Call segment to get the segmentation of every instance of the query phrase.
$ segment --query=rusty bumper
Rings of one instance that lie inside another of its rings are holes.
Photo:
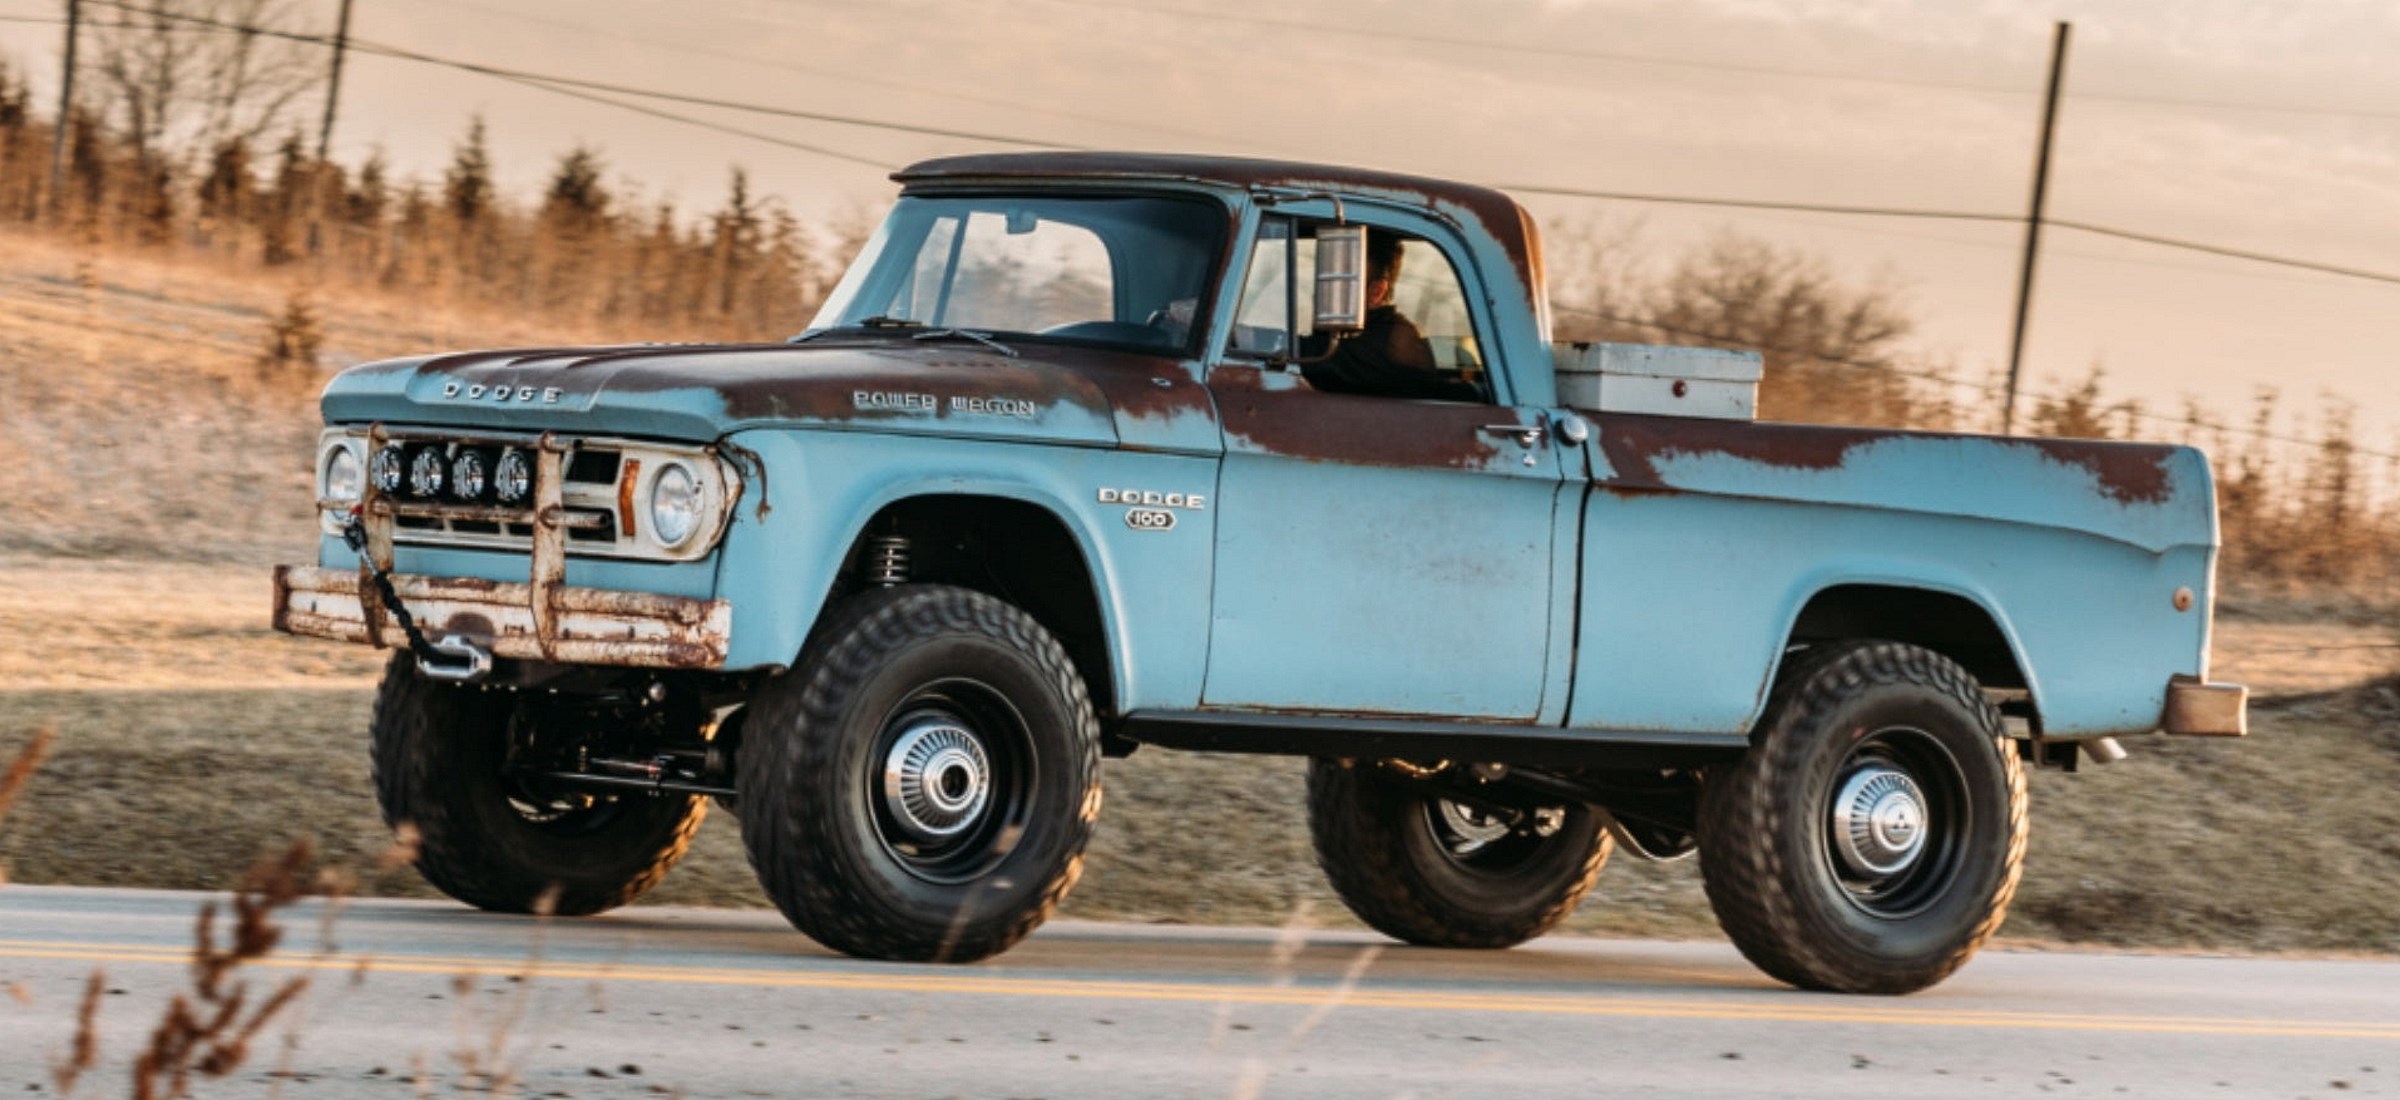
[[[727,601],[556,585],[536,585],[400,574],[391,577],[395,591],[428,638],[458,637],[484,647],[494,656],[559,663],[686,669],[720,668],[727,657],[732,607]],[[281,565],[275,569],[274,629],[289,634],[404,649],[408,640],[357,571]]]
[[[2193,677],[2179,675],[2170,680],[2162,726],[2166,733],[2179,735],[2237,737],[2246,735],[2247,687],[2236,684],[2205,682]]]

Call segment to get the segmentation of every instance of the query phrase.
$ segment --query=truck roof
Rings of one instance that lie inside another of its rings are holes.
[[[1529,289],[1538,286],[1540,250],[1532,218],[1512,197],[1488,187],[1372,169],[1275,160],[1180,154],[1066,151],[963,155],[920,161],[893,174],[892,179],[903,184],[991,181],[1115,179],[1213,184],[1236,189],[1273,188],[1379,198],[1417,205],[1469,220],[1498,244]]]

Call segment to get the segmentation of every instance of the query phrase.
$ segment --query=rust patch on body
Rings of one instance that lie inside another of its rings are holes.
[[[1840,468],[1853,448],[1909,434],[1888,430],[1664,417],[1601,417],[1596,435],[1603,454],[1615,474],[1610,483],[1628,488],[1671,489],[1657,469],[1660,461],[1673,456],[1719,456],[1786,469],[1827,470]]]
[[[1213,405],[1187,362],[1173,357],[1102,348],[1027,343],[1024,358],[1009,358],[959,346],[874,335],[855,338],[831,337],[804,345],[774,344],[622,347],[481,352],[443,357],[424,364],[425,374],[518,386],[555,387],[569,395],[693,392],[715,394],[731,421],[814,420],[887,422],[1008,420],[1017,418],[954,409],[952,398],[1023,402],[1032,412],[1023,422],[1039,425],[1063,410],[1106,422],[1113,416],[1143,419],[1209,414]],[[931,407],[861,405],[858,393],[929,395]]]
[[[1613,489],[1674,490],[1659,471],[1662,460],[1678,456],[1717,456],[1780,469],[1822,471],[1844,468],[1854,450],[1890,440],[1954,441],[1972,439],[2034,452],[2047,461],[2078,469],[2094,477],[2100,496],[2123,505],[2167,503],[2173,493],[2170,475],[2171,459],[2180,449],[2171,445],[2079,440],[1958,435],[1885,429],[1646,416],[1600,416],[1596,441],[1615,475],[1604,484]]]
[[[1484,406],[1317,393],[1306,388],[1269,392],[1259,370],[1228,367],[1212,371],[1210,384],[1226,434],[1273,455],[1347,464],[1400,467],[1487,468],[1503,457],[1499,444],[1479,427],[1508,419],[1513,410]]]
[[[2103,495],[2122,504],[2157,504],[2166,502],[2172,495],[2170,460],[2176,449],[2170,446],[2096,441],[2045,439],[2028,441],[2052,461],[2085,469],[2096,477]]]

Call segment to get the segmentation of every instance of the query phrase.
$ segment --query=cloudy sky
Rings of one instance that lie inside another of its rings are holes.
[[[1496,184],[2019,214],[2026,208],[2052,20],[2075,24],[2051,200],[2054,218],[2400,275],[2400,35],[2400,3],[2341,0],[713,0],[356,0],[354,31],[362,40],[491,65],[846,117],[1073,145],[1294,157],[1379,166]],[[2360,405],[2369,448],[2400,451],[2400,286],[2053,230],[2040,273],[2027,373],[2054,386],[2102,364],[2113,389],[2171,413],[2187,395],[2237,415],[2260,384],[2312,416],[2327,397]],[[504,181],[529,192],[567,146],[589,141],[650,195],[713,202],[734,163],[810,218],[872,212],[889,195],[888,165],[1004,144],[661,103],[653,107],[840,155],[820,155],[418,62],[354,55],[335,154],[347,160],[381,147],[402,171],[434,175],[471,114],[486,116]],[[1822,254],[1845,276],[1898,286],[1921,322],[1915,346],[1976,378],[2005,366],[2021,226],[1665,206],[1524,195],[1546,221],[1625,236],[1655,264],[1726,228]],[[55,71],[57,27],[0,21],[0,48],[47,86]],[[0,15],[56,15],[64,0],[0,0]],[[337,0],[294,0],[327,27]]]

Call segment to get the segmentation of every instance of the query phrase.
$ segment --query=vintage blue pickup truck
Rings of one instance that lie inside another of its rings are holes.
[[[1156,155],[1028,154],[935,159],[898,173],[902,197],[804,333],[780,344],[492,350],[361,365],[325,390],[317,563],[276,571],[275,625],[288,633],[394,648],[370,730],[378,797],[433,885],[481,908],[591,914],[641,895],[680,857],[711,798],[735,811],[758,878],[795,927],[839,951],[884,959],[973,960],[1007,949],[1039,924],[1073,885],[1100,804],[1099,761],[1145,745],[1309,757],[1308,823],[1332,885],[1366,923],[1412,944],[1504,948],[1553,928],[1587,892],[1614,847],[1653,859],[1695,854],[1724,930],[1768,974],[1804,988],[1897,994],[1939,982],[2000,926],[2026,852],[2028,767],[2113,759],[2120,735],[2243,733],[2243,690],[2206,680],[2217,533],[2210,469],[2190,448],[1754,423],[1755,358],[1701,349],[1553,346],[1534,223],[1500,192],[1394,174],[1297,164]]]

